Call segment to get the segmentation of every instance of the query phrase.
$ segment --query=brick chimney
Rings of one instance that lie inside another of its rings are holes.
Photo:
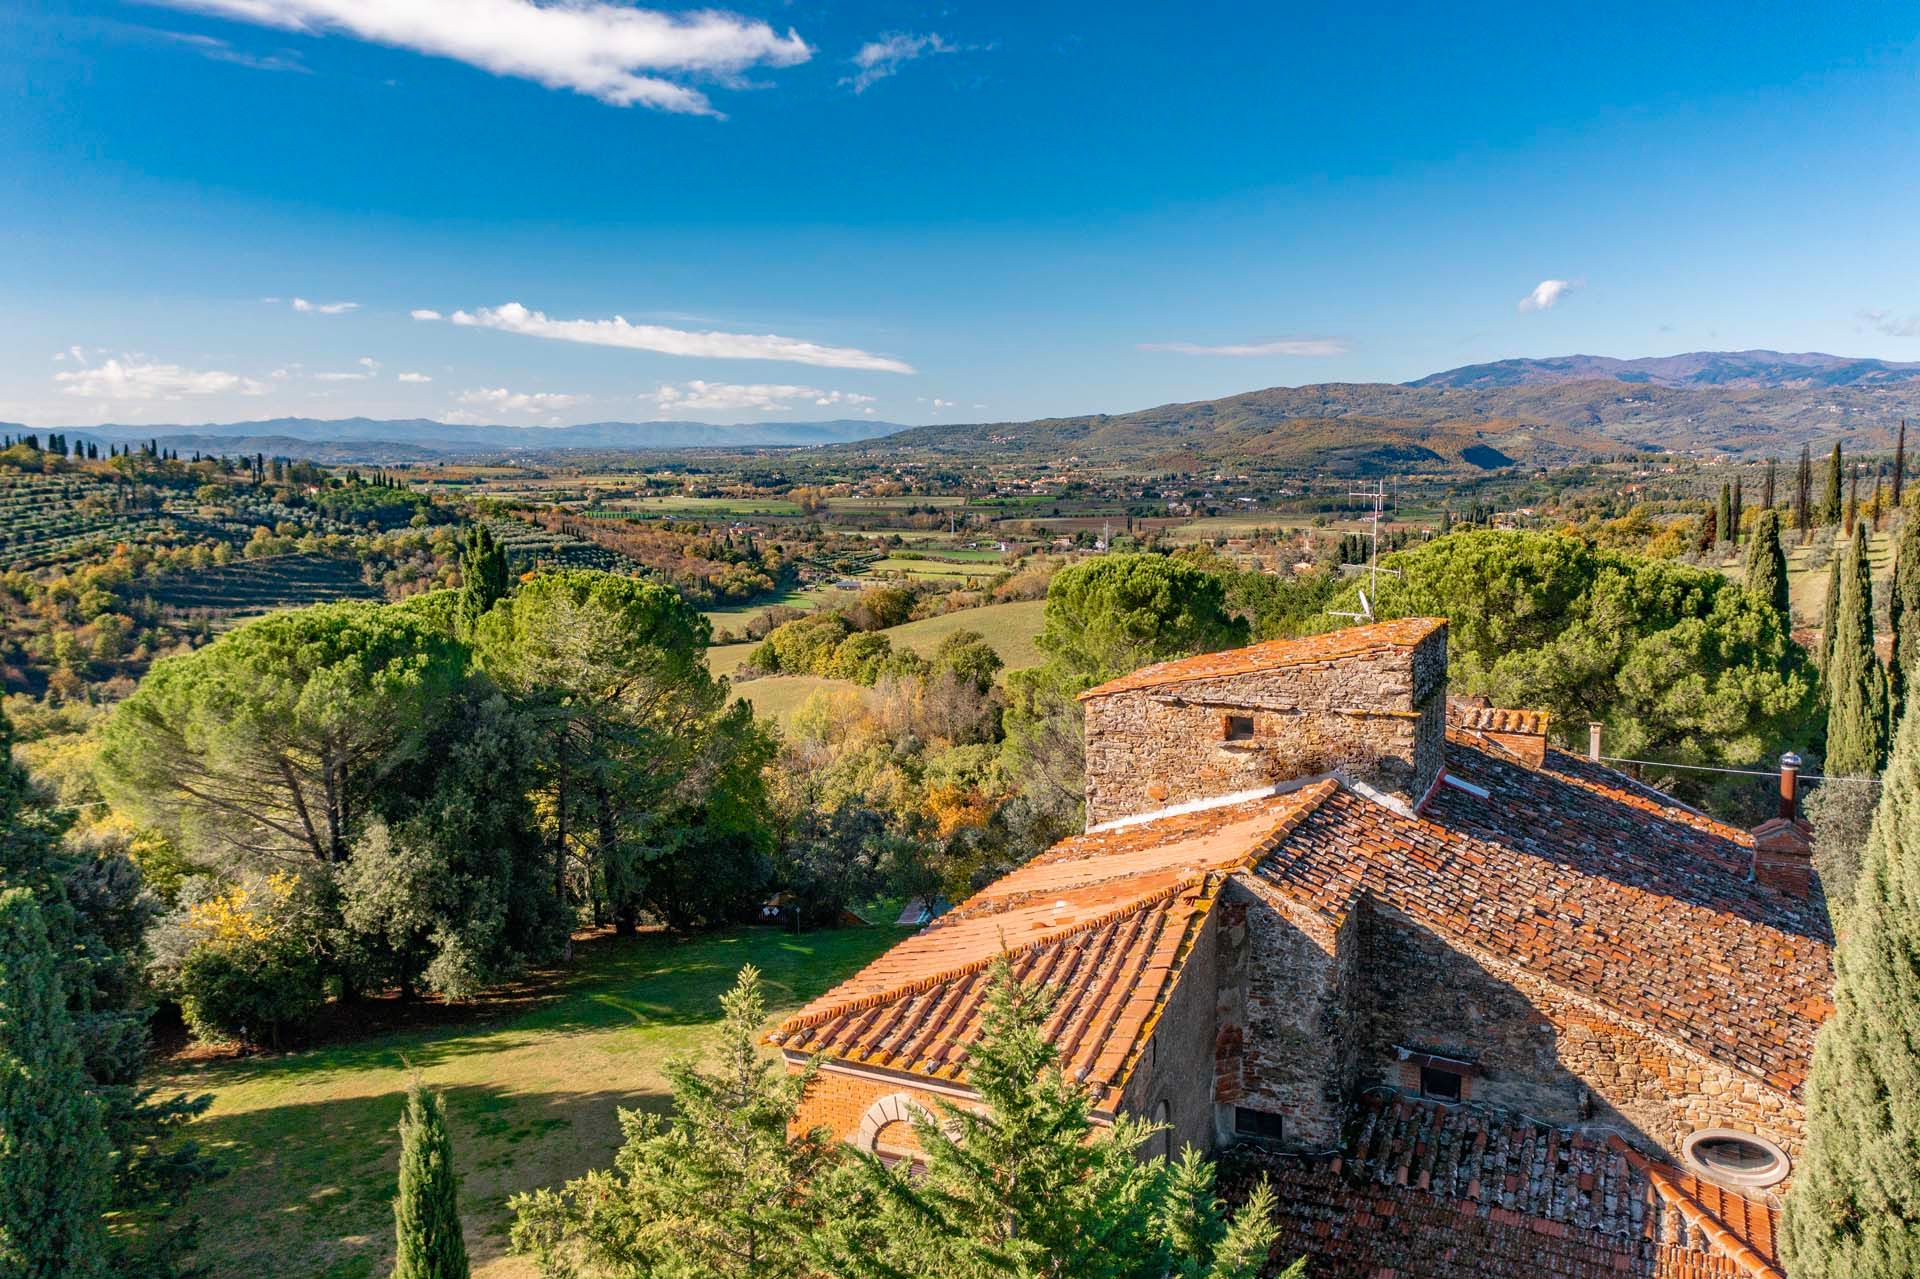
[[[1081,695],[1086,717],[1086,806],[1090,826],[1175,808],[1267,792],[1290,781],[1335,771],[1411,810],[1437,782],[1443,761],[1446,723],[1446,627],[1443,619],[1419,618],[1377,623],[1295,640],[1283,640],[1146,667]]]
[[[1796,753],[1788,752],[1781,757],[1778,814],[1753,829],[1752,879],[1780,891],[1802,898],[1811,894],[1813,881],[1811,826],[1798,815],[1798,774],[1802,761]]]

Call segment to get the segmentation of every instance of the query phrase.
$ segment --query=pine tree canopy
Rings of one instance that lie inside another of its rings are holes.
[[[1920,1273],[1920,716],[1908,714],[1888,766],[1846,930],[1836,951],[1835,1011],[1820,1031],[1806,1093],[1808,1138],[1784,1215],[1781,1252],[1793,1279],[1905,1279]]]

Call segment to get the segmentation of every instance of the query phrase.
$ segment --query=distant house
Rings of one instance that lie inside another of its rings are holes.
[[[898,927],[923,927],[953,909],[951,905],[944,897],[937,896],[931,899],[916,896],[907,902],[895,922]]]
[[[1803,1088],[1817,1028],[1831,1010],[1831,929],[1787,775],[1785,813],[1749,833],[1717,822],[1590,759],[1552,748],[1545,714],[1449,701],[1445,621],[1406,619],[1151,666],[1085,693],[1087,828],[979,892],[780,1024],[771,1035],[796,1070],[820,1053],[822,1070],[797,1119],[888,1158],[912,1157],[911,1114],[938,1099],[967,1104],[969,1051],[993,959],[1054,990],[1051,1034],[1063,1069],[1089,1091],[1097,1118],[1136,1114],[1171,1126],[1147,1154],[1238,1145],[1267,1168],[1281,1199],[1279,1257],[1310,1253],[1315,1279],[1658,1276],[1689,1279],[1778,1279],[1777,1208],[1805,1139]]]

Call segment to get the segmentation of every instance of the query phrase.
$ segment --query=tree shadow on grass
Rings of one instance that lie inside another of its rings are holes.
[[[399,1090],[370,1096],[287,1105],[211,1118],[194,1125],[195,1136],[226,1161],[230,1175],[195,1192],[187,1207],[204,1218],[199,1260],[211,1264],[213,1279],[239,1279],[271,1274],[278,1279],[356,1279],[387,1274],[393,1255],[392,1199],[397,1181],[398,1123],[404,1098]],[[671,1099],[660,1091],[526,1094],[480,1085],[444,1088],[467,1245],[476,1270],[506,1255],[509,1196],[610,1165],[619,1143],[618,1108],[665,1110]]]

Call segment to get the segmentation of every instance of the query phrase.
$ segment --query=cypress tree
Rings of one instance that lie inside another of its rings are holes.
[[[480,618],[508,593],[509,576],[505,550],[493,537],[484,524],[478,524],[469,532],[462,560],[462,584],[460,602],[460,618],[464,632],[470,634]]]
[[[1731,484],[1723,482],[1719,496],[1716,525],[1717,541],[1733,541],[1732,502]]]
[[[401,1145],[398,1190],[394,1203],[397,1252],[391,1279],[467,1279],[469,1268],[457,1203],[457,1182],[452,1163],[452,1149],[441,1098],[416,1079],[409,1088],[400,1127]]]
[[[1859,484],[1859,472],[1857,468],[1851,468],[1848,476],[1847,495],[1843,518],[1843,530],[1846,536],[1853,537],[1856,528],[1860,509],[1858,492]]]
[[[1874,649],[1870,567],[1864,535],[1850,542],[1849,562],[1842,574],[1839,605],[1826,675],[1829,695],[1826,771],[1832,775],[1857,776],[1877,774],[1886,760],[1888,729],[1886,673]]]
[[[1810,446],[1803,444],[1796,475],[1796,490],[1794,508],[1794,528],[1801,536],[1804,543],[1811,530],[1811,512],[1810,508],[1811,474]]]
[[[1748,547],[1744,584],[1751,591],[1770,602],[1783,620],[1783,629],[1790,629],[1790,604],[1786,557],[1780,541],[1781,522],[1779,513],[1770,508],[1764,508],[1757,517],[1754,531]]]
[[[1900,1279],[1920,1273],[1920,1022],[1920,760],[1920,715],[1906,715],[1886,775],[1845,932],[1836,951],[1835,1011],[1820,1031],[1807,1088],[1807,1142],[1788,1201],[1782,1230],[1782,1257],[1793,1279]]]
[[[1730,510],[1730,521],[1727,526],[1728,540],[1737,543],[1741,540],[1744,504],[1741,478],[1736,477],[1733,483]]]
[[[1775,506],[1776,496],[1776,460],[1770,457],[1767,461],[1763,484],[1762,507],[1770,509]]]
[[[1830,457],[1825,479],[1824,495],[1820,511],[1820,520],[1823,525],[1834,526],[1840,523],[1843,512],[1843,478],[1844,460],[1841,443],[1836,442]]]
[[[1908,690],[1920,686],[1920,515],[1908,513],[1902,517],[1901,532],[1896,549],[1888,606],[1892,639],[1892,659],[1890,671],[1892,716],[1897,720],[1904,713]]]
[[[22,887],[0,892],[0,1272],[12,1279],[89,1279],[106,1274],[103,1214],[109,1191],[109,1151],[99,1103],[87,1093],[88,1081],[47,936],[33,894]]]
[[[1897,508],[1901,505],[1903,493],[1907,423],[1903,417],[1899,428],[1893,466],[1892,489],[1892,504]]]

